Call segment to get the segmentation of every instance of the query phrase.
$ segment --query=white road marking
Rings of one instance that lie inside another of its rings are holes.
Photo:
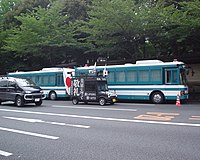
[[[47,135],[41,134],[30,132],[18,130],[7,128],[0,127],[0,130],[5,131],[16,133],[27,135],[38,137],[50,139],[54,140],[59,139],[59,137]]]
[[[196,127],[200,127],[200,124],[187,123],[171,122],[167,122],[151,121],[138,120],[126,119],[111,118],[101,117],[86,116],[78,115],[61,114],[56,113],[40,112],[27,111],[17,110],[0,109],[0,111],[10,112],[21,113],[34,114],[41,115],[58,116],[62,117],[79,118],[86,119],[103,120],[108,121],[125,122],[140,123],[151,124],[155,124],[168,125],[185,126]]]
[[[83,128],[87,129],[91,127],[90,126],[82,125],[69,124],[57,122],[51,122],[45,121],[38,119],[33,119],[23,118],[11,117],[7,117],[3,116],[3,118],[14,120],[22,121],[26,122],[35,123],[43,123],[55,125],[66,126],[75,127],[79,128]]]
[[[28,122],[33,123],[40,123],[44,122],[44,121],[37,119],[33,119],[23,118],[11,117],[7,117],[3,116],[3,118],[15,120]]]
[[[82,109],[97,110],[104,110],[119,111],[128,111],[135,112],[138,110],[134,109],[125,109],[111,108],[104,108],[90,107],[81,107],[75,106],[77,107],[68,106],[64,106],[52,105],[52,107],[61,108],[67,108],[78,109]]]
[[[156,104],[152,104],[144,103],[119,103],[127,106],[156,106]]]
[[[0,155],[7,157],[13,155],[13,153],[11,153],[4,151],[0,150]]]

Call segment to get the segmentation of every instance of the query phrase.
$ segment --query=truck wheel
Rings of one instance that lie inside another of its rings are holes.
[[[17,96],[15,100],[15,105],[18,107],[24,106],[24,100],[21,96]]]
[[[73,104],[76,105],[78,104],[78,99],[77,98],[73,98],[72,101]]]
[[[35,102],[36,106],[41,106],[42,104],[42,100],[38,101],[40,102]]]
[[[105,98],[100,98],[99,100],[99,104],[102,106],[103,106],[107,103],[106,102]]]

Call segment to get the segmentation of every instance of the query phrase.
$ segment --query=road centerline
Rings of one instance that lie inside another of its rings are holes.
[[[74,107],[70,106],[65,106],[53,105],[50,107],[61,108],[68,108],[77,109],[81,109],[96,110],[103,110],[118,111],[126,111],[135,112],[138,110],[134,109],[125,109],[111,108],[104,108],[90,107],[77,107],[79,106]]]
[[[200,127],[200,124],[194,123],[196,124],[192,123],[188,123],[172,122],[168,122],[152,121],[137,120],[127,119],[112,118],[104,117],[98,117],[90,116],[78,115],[62,114],[56,113],[40,112],[27,111],[19,110],[12,110],[4,109],[0,109],[0,111],[10,112],[23,113],[32,114],[41,115],[58,116],[62,117],[79,118],[85,119],[102,120],[108,121],[125,122],[139,123],[150,124],[155,124],[168,125],[185,126],[196,127]]]
[[[82,128],[86,129],[90,128],[90,126],[75,124],[69,124],[65,123],[57,122],[44,121],[39,119],[22,118],[16,117],[9,117],[3,116],[3,118],[7,119],[20,121],[32,123],[42,123],[54,125],[65,126],[80,128]]]

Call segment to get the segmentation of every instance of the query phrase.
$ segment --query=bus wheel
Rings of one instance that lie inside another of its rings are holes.
[[[103,106],[107,103],[106,102],[105,98],[100,98],[99,100],[99,104],[102,106]]]
[[[151,101],[155,104],[159,104],[163,103],[164,99],[164,97],[162,93],[160,92],[154,92],[151,96]]]
[[[52,100],[56,100],[57,96],[55,92],[53,91],[52,90],[49,94],[49,98]]]
[[[78,104],[78,99],[77,98],[73,98],[72,101],[73,104],[76,105]]]
[[[21,96],[17,96],[15,100],[15,105],[18,107],[24,106],[24,100]]]

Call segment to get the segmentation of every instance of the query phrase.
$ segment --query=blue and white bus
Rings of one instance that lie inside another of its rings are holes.
[[[186,84],[187,80],[186,79],[186,72],[187,70],[184,63],[176,60],[172,62],[163,62],[159,60],[145,60],[143,61],[137,61],[136,64],[113,65],[107,66],[99,66],[79,67],[75,69],[75,75],[87,74],[88,72],[92,72],[95,70],[96,73],[108,73],[107,77],[109,90],[114,91],[117,95],[119,100],[149,100],[156,104],[161,103],[167,100],[177,100],[177,94],[182,101],[188,99],[188,87]]]
[[[59,98],[69,97],[70,89],[70,80],[74,73],[74,69],[68,68],[45,68],[43,69],[38,71],[34,71],[22,72],[20,71],[9,73],[8,72],[8,76],[17,77],[22,77],[30,79],[43,89],[44,93],[46,97],[52,100]]]

